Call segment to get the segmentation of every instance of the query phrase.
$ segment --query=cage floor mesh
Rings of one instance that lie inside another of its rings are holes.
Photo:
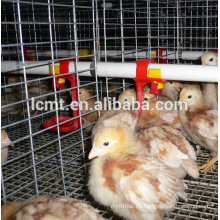
[[[96,203],[89,194],[87,188],[87,171],[89,164],[87,159],[89,135],[85,132],[78,131],[69,133],[61,133],[61,148],[59,148],[59,144],[57,132],[46,131],[33,136],[34,160],[32,156],[32,151],[29,137],[16,143],[13,147],[9,147],[9,157],[7,162],[2,166],[3,186],[1,190],[2,196],[2,203],[6,198],[7,202],[17,200],[24,200],[42,194],[48,194],[52,196],[65,195],[79,199],[91,204],[95,207],[99,209],[104,218],[114,220],[121,219],[113,214],[112,212]],[[188,198],[188,202],[179,201],[173,212],[169,213],[164,219],[205,219],[203,220],[211,219],[213,220],[218,218],[218,195],[217,191],[218,187],[218,166],[216,163],[216,169],[205,174],[200,174],[199,179],[186,178],[185,182],[188,186],[187,192]],[[28,121],[12,126],[6,130],[11,140],[16,140],[29,135],[29,128]],[[42,119],[40,117],[32,120],[32,130],[33,134],[42,131]],[[198,165],[203,165],[208,159],[202,155],[208,151],[202,151],[197,158]],[[23,120],[23,116],[10,115],[10,124]],[[2,117],[2,126],[9,124],[7,117]],[[52,114],[48,114],[44,119],[45,120],[52,117]],[[83,144],[86,147],[84,155],[83,148]]]

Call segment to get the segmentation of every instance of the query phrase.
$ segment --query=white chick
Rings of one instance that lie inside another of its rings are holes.
[[[206,108],[209,109],[218,109],[218,83],[203,83],[202,85],[202,89],[204,97],[204,103]],[[210,52],[205,52],[201,58],[202,62],[202,65],[206,65],[217,66],[218,64],[218,56],[216,53]]]
[[[7,204],[1,208],[4,210],[2,212],[3,220],[8,220],[12,219],[21,220],[27,220],[31,219],[38,220],[68,220],[72,219],[77,220],[103,220],[103,218],[99,215],[97,210],[87,204],[81,202],[81,201],[68,197],[64,197],[50,198],[43,196],[28,202],[24,203],[15,202]]]
[[[3,130],[1,130],[1,146],[3,146],[7,144],[11,143],[11,141],[8,136],[6,132]],[[6,162],[8,158],[8,147],[5,147],[1,148],[1,164]]]
[[[214,163],[218,160],[218,155],[217,157],[218,151],[218,114],[217,110],[205,110],[204,105],[202,92],[195,88],[184,88],[181,92],[179,101],[186,103],[182,105],[182,109],[179,110],[179,117],[182,124],[185,130],[192,139],[194,143],[198,144],[203,147],[210,150],[213,157],[209,162],[201,167],[200,168],[202,172],[206,172],[209,170],[215,169]]]
[[[146,154],[146,148],[138,141],[137,136],[134,130],[136,121],[128,120],[127,123],[119,123],[113,127],[105,127],[95,135],[92,149],[89,155],[89,159],[95,158],[91,163],[89,182],[89,190],[95,200],[104,205],[111,208],[115,213],[124,218],[130,220],[157,220],[162,219],[164,214],[172,210],[176,204],[178,197],[186,199],[186,195],[184,192],[185,186],[181,180],[175,178],[172,173],[161,163],[156,159]],[[122,118],[124,113],[116,116]]]

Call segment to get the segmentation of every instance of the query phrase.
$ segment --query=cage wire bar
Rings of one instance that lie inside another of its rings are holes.
[[[48,119],[60,116],[73,116],[72,112],[65,109],[70,107],[71,98],[69,92],[71,86],[67,79],[63,88],[52,87],[55,83],[55,75],[28,75],[28,61],[35,65],[52,65],[53,73],[60,60],[75,59],[75,68],[67,75],[84,73],[90,71],[97,71],[98,63],[105,62],[125,63],[129,62],[133,63],[140,58],[152,58],[165,59],[167,64],[199,65],[201,55],[206,51],[218,48],[218,0],[177,0],[173,1],[163,0],[142,1],[114,0],[91,1],[79,0],[66,0],[61,2],[57,0],[29,0],[25,1],[13,0],[2,0],[1,14],[2,30],[1,61],[10,61],[12,67],[22,69],[22,75],[2,73],[1,88],[2,109],[1,122],[1,127],[6,131],[14,146],[4,146],[9,148],[9,156],[7,161],[1,164],[1,187],[2,203],[33,198],[38,195],[47,194],[53,197],[63,195],[74,197],[90,204],[99,209],[105,219],[120,219],[104,207],[97,204],[88,193],[87,183],[89,163],[88,158],[90,134],[87,130],[91,124],[82,124],[82,118],[92,112],[79,113],[80,127],[76,130],[66,133],[59,132],[52,132],[47,128],[43,128],[42,123]],[[197,179],[186,178],[188,198],[187,202],[179,201],[174,211],[163,219],[217,219],[218,196],[217,192],[218,180],[218,165],[214,171],[203,174]],[[80,98],[80,88],[86,88],[93,94],[89,99],[99,99],[105,97],[117,97],[124,90],[135,85],[133,80],[124,78],[98,77],[96,73],[95,77],[86,77],[80,76],[77,92]],[[64,110],[59,109],[50,111],[43,109],[39,111],[31,110],[30,103],[33,96],[37,100],[57,100],[64,99]],[[80,62],[94,63],[94,68],[88,67],[80,69]],[[197,159],[198,165],[204,164],[207,159],[199,155]],[[162,56],[157,56],[156,51],[160,49],[164,49]]]

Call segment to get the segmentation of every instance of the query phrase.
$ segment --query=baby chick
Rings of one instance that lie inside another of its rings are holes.
[[[1,146],[3,146],[7,144],[11,143],[11,141],[8,136],[7,133],[3,130],[1,130]],[[6,162],[8,158],[8,147],[5,147],[1,149],[1,164]]]
[[[139,138],[146,147],[148,151],[151,156],[156,158],[165,165],[175,174],[176,178],[180,178],[180,179],[184,178],[188,174],[194,178],[198,178],[199,174],[198,167],[195,161],[196,159],[196,154],[193,148],[178,130],[168,125],[161,124],[156,126],[151,126],[147,128],[143,128],[139,130]]]
[[[202,64],[202,65],[206,65],[217,66],[218,64],[218,55],[216,53],[212,52],[205,52],[201,58]]]
[[[20,202],[15,202],[7,204],[2,207],[2,220],[8,220],[12,219],[21,220],[29,219],[42,220],[67,220],[74,219],[79,220],[83,219],[94,220],[103,220],[103,218],[99,215],[97,210],[90,206],[78,200],[68,197],[63,197],[51,198],[44,196],[38,198],[24,203]]]
[[[127,90],[126,90],[119,95],[118,101],[123,105],[126,103],[130,104],[131,107],[133,102],[134,103],[135,100],[136,102],[136,91],[133,89],[129,89]]]
[[[178,99],[180,87],[180,83],[178,82],[173,82],[169,81],[171,82],[167,82],[164,84],[164,88],[162,90],[162,96],[164,96],[168,98],[173,102],[173,101],[177,101]]]
[[[21,99],[17,99],[17,97],[13,94],[15,93],[6,93],[8,94],[2,93],[1,96],[1,105],[3,108],[1,108],[1,117],[8,115],[6,114],[11,114],[15,115],[16,114],[20,114],[22,111],[22,105],[21,103],[17,104],[14,104],[15,103],[21,101]],[[9,104],[13,104],[14,105],[12,105],[7,107],[3,107],[4,106]],[[25,105],[27,104],[25,103],[24,103]]]
[[[218,151],[218,114],[217,110],[206,110],[204,107],[204,103],[203,96],[201,91],[195,88],[184,88],[181,92],[179,101],[183,102],[182,107],[179,111],[179,117],[182,124],[184,128],[188,134],[192,139],[194,143],[198,144],[203,147],[210,150],[213,157],[209,162],[204,165],[200,167],[201,171],[204,172],[215,169],[214,163],[218,160],[218,155],[217,157]]]
[[[180,121],[178,117],[178,111],[173,110],[169,110],[169,111],[165,109],[159,110],[158,107],[160,108],[165,106],[166,101],[161,101],[159,97],[159,101],[154,94],[150,94],[150,90],[148,88],[144,93],[144,100],[148,102],[149,106],[149,109],[147,110],[142,110],[142,113],[139,120],[138,127],[144,127],[146,123],[150,123],[158,121],[165,123],[163,124],[167,124],[171,125],[176,128],[181,129],[182,127]],[[161,102],[163,103],[158,103]]]
[[[126,124],[122,123],[113,127],[105,127],[95,135],[92,149],[89,155],[89,159],[95,158],[91,163],[89,182],[89,190],[95,200],[104,205],[110,207],[114,212],[120,216],[130,220],[139,220],[143,219],[148,220],[157,220],[162,219],[164,213],[172,210],[176,204],[178,197],[186,199],[186,195],[184,192],[185,186],[181,180],[175,178],[171,172],[161,163],[156,159],[146,154],[144,146],[137,140],[137,136],[134,130],[133,120],[132,124],[128,123]]]
[[[97,120],[98,116],[98,112],[96,111],[94,111],[94,107],[96,100],[95,98],[91,98],[92,96],[92,94],[85,88],[81,88],[79,89],[80,101],[87,102],[87,106],[83,104],[82,106],[81,113],[86,115],[83,115],[84,122],[84,126],[85,126],[89,125]],[[89,132],[90,132],[93,126],[90,126],[85,129]],[[91,112],[92,111],[94,112]]]
[[[218,109],[218,83],[203,83],[202,85],[202,89],[204,97],[204,103],[206,108],[209,109]],[[217,66],[218,64],[218,56],[216,53],[210,52],[205,52],[201,58],[202,62],[202,65],[206,65]]]

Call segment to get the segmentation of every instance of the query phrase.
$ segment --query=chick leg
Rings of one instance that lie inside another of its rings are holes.
[[[206,173],[210,170],[213,171],[215,168],[215,164],[214,166],[215,162],[219,161],[218,160],[218,156],[213,157],[210,161],[209,161],[205,164],[199,167],[199,170],[201,170],[201,172]]]

